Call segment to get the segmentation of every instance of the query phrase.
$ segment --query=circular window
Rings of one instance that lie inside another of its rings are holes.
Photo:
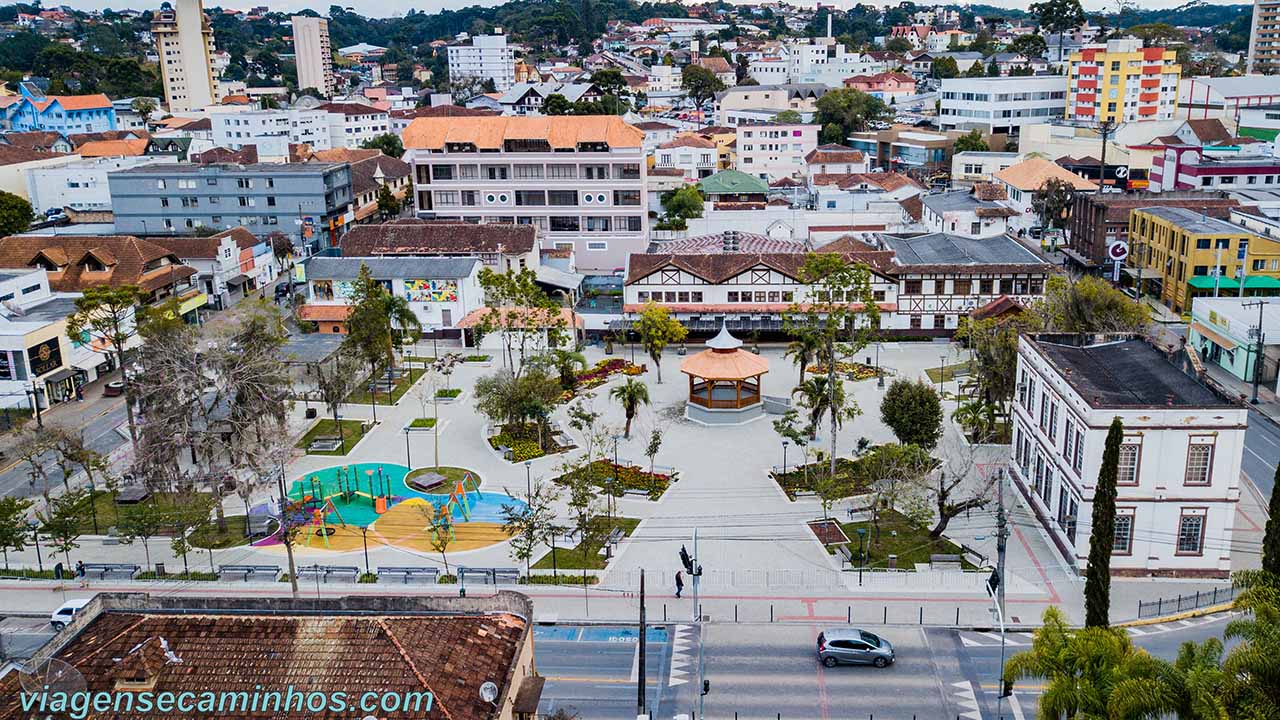
[[[495,195],[491,193],[486,196],[486,202],[490,203],[494,203],[496,198],[495,199]]]
[[[604,194],[598,194],[596,197],[598,203],[603,204],[606,202],[606,195]]]
[[[590,204],[594,202],[593,196],[589,194],[585,194],[583,197],[584,204]]]
[[[500,196],[499,194],[499,202],[504,203],[504,204],[509,202],[509,196],[505,194],[501,194]]]

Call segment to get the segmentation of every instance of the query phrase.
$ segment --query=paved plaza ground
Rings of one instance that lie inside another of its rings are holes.
[[[678,370],[682,358],[669,349],[662,361],[664,383],[658,384],[652,368],[644,376],[652,401],[633,423],[632,439],[618,441],[618,459],[647,465],[643,451],[652,427],[665,431],[656,464],[676,468],[680,479],[656,502],[630,496],[617,500],[617,513],[642,520],[593,588],[528,587],[540,618],[633,618],[639,570],[646,570],[651,609],[675,619],[694,616],[692,582],[680,601],[672,597],[680,546],[696,551],[704,571],[698,590],[702,614],[714,620],[769,621],[829,621],[861,618],[892,623],[990,625],[990,602],[983,589],[984,573],[933,570],[916,573],[849,572],[817,542],[805,523],[822,515],[815,497],[789,501],[767,473],[783,463],[783,447],[770,416],[738,427],[704,427],[682,418],[688,383]],[[533,460],[528,468],[504,460],[485,440],[486,419],[476,411],[470,391],[476,379],[499,366],[496,357],[492,367],[460,365],[450,380],[465,391],[456,402],[440,405],[440,464],[471,469],[483,478],[483,492],[524,497],[527,472],[533,480],[553,478],[564,458],[554,455]],[[1076,620],[1082,619],[1081,580],[1065,566],[1012,490],[1005,494],[1011,514],[1007,588],[1011,622],[1033,625],[1047,606],[1058,605]],[[433,464],[433,433],[403,430],[413,418],[425,415],[412,390],[395,406],[377,406],[377,424],[346,457],[299,455],[288,467],[289,478],[299,478],[336,465],[379,463],[424,467]],[[368,566],[442,566],[441,557],[427,546],[384,536],[375,530],[335,551],[317,543],[298,549],[298,563],[366,566],[364,539],[368,539]],[[878,361],[895,376],[926,379],[925,368],[961,361],[963,351],[955,344],[914,342],[882,345]],[[879,419],[880,390],[873,378],[845,385],[864,413],[837,434],[837,452],[846,458],[860,437],[887,443],[894,437]],[[1220,582],[1116,579],[1113,584],[1113,614],[1120,620],[1134,617],[1137,601],[1216,587]],[[995,504],[952,521],[947,536],[995,559]],[[948,431],[938,451],[946,459],[966,457],[975,482],[1007,459],[1007,446],[968,447],[947,420]],[[286,564],[283,547],[242,547],[191,555],[193,569],[228,564]],[[1263,514],[1253,493],[1244,493],[1237,539],[1239,564],[1255,564]],[[797,382],[797,370],[777,345],[762,349],[772,368],[763,379],[763,395],[786,397]],[[449,566],[515,567],[508,542],[448,553]],[[143,563],[141,545],[103,545],[101,539],[85,537],[74,557],[86,560]],[[607,424],[622,430],[623,411],[607,394],[623,375],[594,390],[593,405]],[[173,570],[182,568],[163,539],[151,542],[150,556]],[[386,587],[339,584],[306,589],[312,593],[386,592]],[[168,583],[166,592],[205,593],[222,591],[229,584]],[[290,417],[290,430],[299,437],[314,421],[304,419],[306,403],[298,403]],[[347,405],[341,410],[345,418],[373,420],[368,405]],[[287,584],[251,588],[252,582],[236,592],[287,592]],[[404,592],[456,592],[452,587],[403,586]],[[11,555],[12,562],[36,565],[34,550]],[[586,349],[589,364],[605,357],[599,345]],[[947,383],[946,413],[953,411],[955,383]],[[790,467],[803,460],[793,445],[785,458]],[[92,589],[120,588],[123,582],[92,582]],[[239,499],[230,499],[227,512],[243,512]],[[630,347],[619,346],[614,354],[630,360]],[[567,428],[564,405],[553,418]],[[564,498],[557,504],[562,517],[568,516]],[[860,354],[876,361],[875,347]],[[834,515],[845,518],[845,506],[836,506]],[[636,361],[652,363],[637,352]]]

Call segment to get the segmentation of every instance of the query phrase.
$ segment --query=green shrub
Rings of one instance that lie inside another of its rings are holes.
[[[584,584],[584,579],[583,575],[562,574],[558,576],[545,574],[541,574],[523,577],[519,579],[519,584],[548,585],[576,585],[580,586]],[[590,585],[594,585],[599,583],[599,577],[592,575],[585,576],[585,584]]]
[[[429,429],[434,427],[437,422],[435,418],[416,418],[411,421],[410,428],[420,428]]]
[[[356,582],[363,584],[373,584],[378,582],[378,576],[374,573],[362,573]]]
[[[438,584],[457,584],[457,576],[450,574],[446,574],[438,576]]]
[[[450,389],[438,389],[435,395],[437,398],[448,399],[457,398],[463,391],[459,388],[454,388]]]
[[[474,354],[470,355],[467,355],[462,358],[463,362],[487,362],[491,359],[491,355],[481,354]]]
[[[134,579],[137,580],[162,580],[185,581],[214,581],[218,580],[218,574],[209,572],[192,571],[180,573],[169,573],[159,578],[154,571],[144,571],[138,573]]]

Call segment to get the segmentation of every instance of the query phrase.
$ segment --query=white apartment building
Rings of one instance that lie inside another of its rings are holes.
[[[204,13],[201,0],[173,0],[164,3],[153,19],[151,29],[156,45],[165,96],[165,103],[170,113],[178,114],[190,112],[214,105],[218,98],[212,67],[211,57],[215,51],[212,27]]]
[[[845,78],[857,75],[872,74],[889,69],[886,65],[858,52],[849,52],[842,43],[831,37],[818,38],[804,38],[787,44],[788,83],[818,83],[833,88],[841,87]]]
[[[1231,569],[1230,547],[1240,487],[1240,473],[1248,409],[1224,400],[1175,366],[1143,340],[1123,336],[1023,336],[1019,341],[1016,400],[1013,404],[1013,455],[1009,473],[1063,557],[1081,572],[1088,566],[1093,497],[1109,427],[1117,417],[1123,424],[1111,569],[1112,575],[1149,576],[1227,577]]]
[[[31,168],[25,171],[29,200],[35,212],[40,213],[56,208],[69,208],[80,211],[108,211],[112,208],[107,175],[111,172],[146,165],[166,163],[175,164],[178,160],[177,155],[159,155],[155,156],[137,156],[105,157],[77,160],[63,165]]]
[[[739,125],[737,129],[737,170],[771,181],[786,177],[799,178],[806,176],[806,156],[817,147],[819,126],[815,124],[760,124],[756,125]]]
[[[1247,75],[1261,74],[1265,75],[1276,74],[1280,69],[1280,0],[1255,0],[1247,56]]]
[[[467,222],[528,224],[538,227],[545,248],[573,248],[579,270],[612,272],[623,267],[629,254],[647,249],[648,207],[645,180],[644,133],[615,116],[516,117],[494,116],[469,118],[417,118],[404,130],[405,161],[412,165],[416,206],[420,218],[459,218]]]
[[[718,145],[713,141],[692,133],[686,133],[658,146],[653,153],[655,169],[675,169],[680,171],[684,179],[694,181],[708,177],[718,171]]]
[[[1066,109],[1067,79],[1062,76],[1018,76],[1012,77],[956,78],[942,80],[938,121],[941,130],[968,130],[977,129],[986,134],[1018,135],[1023,126],[1042,123],[1052,118],[1061,118]]]
[[[358,148],[364,143],[380,135],[392,132],[389,112],[358,102],[332,102],[320,105],[319,109],[329,114],[330,147],[335,148]]]
[[[314,88],[331,98],[337,86],[336,78],[333,69],[332,53],[327,19],[307,16],[293,16],[291,19],[299,89]]]
[[[776,85],[736,86],[718,94],[715,99],[716,125],[731,126],[770,121],[777,113],[787,110],[793,110],[800,113],[803,120],[811,120],[816,110],[816,101],[831,88],[824,84],[811,83],[807,84],[784,84]]]
[[[470,39],[470,45],[452,45],[448,47],[448,68],[450,80],[474,77],[493,81],[497,91],[504,92],[515,82],[515,64],[514,49],[507,44],[507,39],[499,29],[498,34],[487,36],[475,36]]]
[[[977,182],[989,182],[993,180],[996,173],[1020,162],[1023,158],[1022,154],[1014,152],[993,152],[966,151],[953,154],[951,168],[951,183],[953,187],[966,188]]]
[[[321,109],[283,109],[255,110],[210,113],[213,144],[218,147],[239,150],[247,145],[256,145],[260,162],[287,161],[290,144],[309,144],[313,150],[326,150],[333,147],[331,139],[331,114]]]
[[[679,68],[672,65],[666,65],[656,64],[649,69],[647,81],[647,94],[662,93],[672,93],[680,91],[682,86],[682,75]]]

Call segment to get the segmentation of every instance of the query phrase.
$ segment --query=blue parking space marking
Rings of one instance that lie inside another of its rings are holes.
[[[548,626],[539,625],[534,628],[534,640],[550,641],[634,644],[638,637],[638,628],[622,626],[590,626],[582,627]],[[650,627],[646,629],[647,643],[666,643],[669,635],[666,627]]]
[[[578,627],[558,626],[537,625],[534,629],[534,635],[535,641],[539,640],[558,641],[573,641],[577,640],[582,628]]]

